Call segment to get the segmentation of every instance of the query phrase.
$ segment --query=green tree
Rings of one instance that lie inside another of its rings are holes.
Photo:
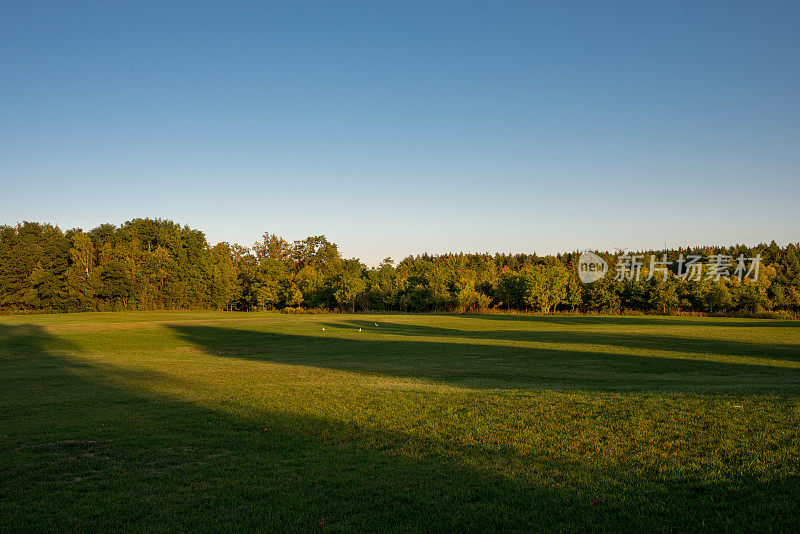
[[[545,313],[555,310],[558,304],[566,299],[569,280],[569,273],[562,264],[555,264],[550,266],[538,265],[526,268],[522,271],[521,275],[524,286],[524,299],[526,304]]]
[[[338,305],[343,309],[350,309],[351,312],[355,312],[357,299],[366,291],[366,283],[362,276],[363,266],[356,260],[346,260],[343,266],[343,270],[337,275],[334,286],[334,295]]]

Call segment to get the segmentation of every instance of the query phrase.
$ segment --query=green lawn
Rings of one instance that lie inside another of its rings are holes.
[[[376,315],[300,316],[199,312],[0,316],[0,530],[126,529],[131,530],[219,529],[401,531],[482,530],[795,531],[800,529],[800,321],[667,317]]]

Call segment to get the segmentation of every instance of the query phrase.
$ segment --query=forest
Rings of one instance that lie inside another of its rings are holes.
[[[282,310],[286,312],[342,311],[469,312],[494,310],[602,312],[758,314],[768,312],[796,315],[800,309],[800,264],[796,242],[781,248],[775,242],[753,246],[716,246],[643,252],[674,258],[681,254],[762,256],[758,280],[716,279],[704,276],[697,280],[682,279],[672,266],[663,276],[616,280],[614,274],[615,254],[598,252],[612,267],[603,279],[591,284],[582,284],[577,275],[578,251],[554,255],[467,253],[409,256],[396,263],[388,257],[377,267],[366,267],[360,260],[343,258],[336,244],[319,235],[292,242],[268,233],[250,247],[222,242],[211,246],[202,232],[167,220],[145,218],[128,221],[121,225],[104,224],[89,231],[74,229],[63,231],[54,225],[31,222],[0,226],[0,311],[7,313],[30,311],[64,312],[130,310],[213,309],[236,311]]]

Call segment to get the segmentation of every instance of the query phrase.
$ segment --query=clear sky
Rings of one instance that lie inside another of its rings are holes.
[[[732,2],[361,2],[45,2],[4,0],[0,10],[0,225],[32,220],[85,229],[138,217],[164,217],[205,231],[210,240],[252,244],[266,230],[292,240],[323,233],[344,252],[373,265],[387,255],[398,259],[410,253],[460,251],[552,252],[588,248],[630,248],[800,240],[800,2]]]

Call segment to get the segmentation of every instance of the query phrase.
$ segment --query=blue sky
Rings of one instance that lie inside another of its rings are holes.
[[[32,220],[85,229],[138,217],[168,218],[204,230],[210,240],[252,244],[265,230],[292,239],[325,233],[347,255],[374,264],[387,255],[398,259],[410,253],[460,251],[552,252],[588,248],[635,248],[800,240],[800,3],[794,2],[288,2],[271,4],[264,2],[35,2],[28,0],[0,5],[0,224]]]

